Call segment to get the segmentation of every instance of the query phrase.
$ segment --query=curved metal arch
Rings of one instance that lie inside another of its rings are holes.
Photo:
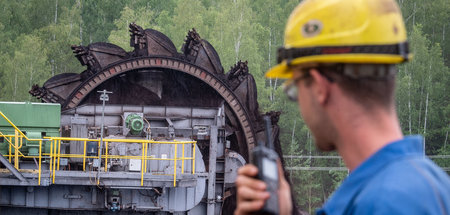
[[[201,80],[206,83],[212,88],[228,103],[239,122],[243,131],[247,143],[248,151],[252,150],[256,142],[254,127],[251,122],[247,111],[241,103],[238,97],[234,94],[232,90],[217,77],[213,74],[206,71],[205,69],[182,60],[166,56],[150,56],[124,60],[111,65],[92,76],[77,87],[66,100],[63,106],[63,109],[69,109],[77,107],[84,98],[88,95],[98,86],[109,79],[132,70],[140,69],[163,68],[183,72]]]

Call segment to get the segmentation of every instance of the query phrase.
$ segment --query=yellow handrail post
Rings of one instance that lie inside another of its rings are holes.
[[[86,156],[86,140],[84,141],[83,156],[83,171],[85,171]]]
[[[105,172],[107,172],[107,171],[108,157],[107,159],[108,155],[108,143],[106,140],[105,145]]]
[[[52,183],[55,183],[56,167],[57,161],[57,157],[58,155],[56,149],[57,151],[57,142],[55,142],[54,145],[54,152],[53,156],[54,154],[53,164],[53,168]]]
[[[175,143],[175,148],[174,152],[175,150],[174,157],[175,155],[174,162],[174,181],[173,183],[175,188],[176,186],[176,172],[177,156],[177,145],[179,144]]]
[[[17,150],[18,154],[19,152],[19,157],[21,155],[23,159],[25,155],[19,150],[23,145],[23,137],[25,136],[20,135],[20,132],[19,135],[20,144],[17,148],[16,146]]]
[[[54,174],[52,173],[53,165],[53,144],[55,140],[51,140],[50,143],[50,166],[49,171],[50,169],[51,174]]]
[[[148,168],[148,163],[149,163],[148,159],[149,157],[148,158],[149,154],[148,150],[149,152],[149,147],[150,143],[147,143],[146,148],[146,154],[147,158],[145,166],[147,168],[145,169],[147,173],[149,171]]]
[[[58,163],[57,168],[58,172],[60,168],[60,159],[61,155],[60,157],[61,147],[61,140],[58,140],[58,160],[57,164]]]
[[[182,147],[182,163],[181,172],[183,175],[184,171],[184,165],[185,151],[185,145],[183,142]]]
[[[145,151],[144,164],[144,173],[148,172],[147,171],[147,167],[148,151],[148,144],[150,143],[145,143],[144,147]]]
[[[11,164],[12,160],[11,161],[12,158],[12,144],[11,144],[9,144],[9,161]],[[12,139],[12,136],[11,138],[10,136],[9,141],[11,143]]]
[[[147,144],[146,148],[147,146],[146,152],[147,160],[148,160],[149,157],[148,156],[149,154],[148,149],[150,145],[150,143],[147,143]],[[150,161],[147,161],[146,163],[145,167],[146,165],[146,171],[148,171],[148,167],[147,169],[148,163]]]
[[[196,143],[193,143],[193,150],[192,165],[192,174],[195,174],[195,155],[196,147]]]
[[[97,154],[98,160],[98,167],[97,167],[99,171],[101,168],[101,158],[100,154],[102,149],[101,149],[100,145],[100,141],[98,141],[98,147],[97,145],[98,149],[98,156]],[[100,182],[99,172],[96,177],[97,177],[97,185],[101,184],[100,183],[99,180]]]
[[[145,147],[145,143],[142,143],[142,151],[141,166],[141,186],[143,186],[143,182],[144,168],[144,163]]]
[[[39,143],[39,159],[38,174],[39,174],[38,177],[38,185],[41,185],[41,167],[42,151],[42,140],[40,140]]]
[[[14,165],[16,169],[19,169],[18,151],[19,138],[19,134],[17,130],[15,130],[15,146],[14,161]]]

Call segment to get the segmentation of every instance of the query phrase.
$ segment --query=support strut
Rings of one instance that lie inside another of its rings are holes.
[[[0,161],[15,177],[22,182],[27,183],[28,183],[24,176],[10,163],[9,162],[0,152]]]

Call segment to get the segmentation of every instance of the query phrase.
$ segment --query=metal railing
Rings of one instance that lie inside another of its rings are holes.
[[[77,138],[69,137],[45,137],[42,139],[33,139],[29,138],[13,123],[0,111],[0,115],[14,128],[15,135],[5,135],[0,130],[0,137],[3,137],[9,145],[9,150],[8,155],[5,155],[11,164],[14,157],[14,165],[16,169],[19,169],[20,158],[29,158],[38,159],[38,185],[41,185],[42,166],[42,159],[48,159],[51,180],[53,184],[55,181],[56,171],[59,171],[61,158],[82,158],[83,166],[83,171],[86,171],[86,159],[98,159],[98,168],[101,168],[101,161],[104,160],[104,172],[108,172],[108,159],[125,159],[129,160],[133,159],[137,159],[141,161],[141,169],[140,174],[141,186],[143,186],[144,179],[144,175],[147,171],[147,161],[153,160],[166,161],[174,161],[173,186],[176,187],[177,169],[177,161],[181,161],[181,173],[185,173],[184,169],[186,160],[191,160],[192,164],[192,169],[191,173],[195,175],[195,161],[196,141],[179,141],[175,140],[171,141],[159,141],[139,139],[103,139],[105,146],[105,154],[103,155],[99,154],[102,149],[97,150],[97,156],[87,155],[86,150],[86,146],[87,142],[98,142],[98,146],[100,149],[100,139]],[[142,156],[120,155],[108,155],[108,148],[109,144],[114,142],[127,143],[138,143],[142,144]],[[148,144],[174,144],[174,158],[157,158],[153,156],[148,156]],[[83,142],[83,154],[61,154],[61,141],[78,141]],[[28,141],[32,142],[34,141],[39,143],[39,154],[34,156],[32,155],[24,155],[20,150],[22,147],[24,138]],[[42,153],[42,144],[45,140],[50,142],[50,153]],[[191,156],[185,156],[185,144],[192,144]],[[182,145],[182,156],[178,157],[177,151],[180,144]],[[97,185],[100,184],[100,179],[98,176],[97,181]],[[13,149],[14,147],[14,154],[12,154]]]
[[[97,156],[88,156],[86,153],[86,146],[87,142],[96,142],[99,147],[101,139],[76,138],[66,137],[44,137],[51,141],[50,152],[50,169],[52,173],[52,184],[55,180],[56,170],[59,170],[60,158],[82,158],[83,162],[83,171],[86,171],[86,159],[92,158],[95,159],[99,159],[99,165],[101,160],[104,160],[104,172],[108,172],[108,159],[125,159],[129,160],[133,159],[137,160],[141,160],[141,186],[143,186],[144,173],[147,173],[147,164],[149,160],[170,161],[174,161],[173,183],[176,187],[177,169],[177,161],[181,161],[181,172],[185,173],[184,169],[185,165],[185,160],[191,160],[192,164],[192,169],[191,173],[195,175],[195,157],[196,141],[179,141],[175,140],[171,141],[159,141],[139,139],[103,139],[105,146],[105,154],[100,155],[100,150],[98,150]],[[138,143],[142,144],[142,156],[122,155],[109,155],[108,150],[109,144],[114,142],[127,143]],[[157,158],[153,156],[148,156],[148,144],[174,144],[174,158]],[[83,142],[83,154],[61,154],[61,141],[78,141]],[[185,144],[192,144],[192,155],[188,157],[185,156]],[[178,158],[177,149],[180,144],[182,145],[182,156]],[[99,184],[100,180],[97,180],[97,184]]]
[[[8,117],[6,117],[2,111],[0,111],[0,115],[14,128],[15,134],[13,135],[4,135],[0,130],[0,137],[2,137],[7,140],[7,141],[9,145],[9,153],[7,156],[9,157],[9,161],[11,164],[11,159],[12,155],[11,153],[13,147],[14,149],[14,167],[19,170],[19,157],[28,158],[38,158],[38,183],[40,186],[41,182],[41,178],[42,150],[42,145],[43,139],[32,139],[27,137],[15,124],[10,121]],[[37,156],[25,156],[22,152],[21,154],[20,149],[23,145],[23,138],[24,138],[28,141],[32,142],[33,141],[37,141],[39,144],[39,155]],[[14,137],[14,145],[12,142],[12,137]]]

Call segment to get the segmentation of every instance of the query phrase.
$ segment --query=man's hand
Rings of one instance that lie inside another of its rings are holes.
[[[238,170],[238,175],[236,180],[237,192],[237,207],[235,211],[235,215],[245,215],[260,210],[264,205],[265,201],[269,198],[270,194],[266,190],[266,184],[262,181],[254,178],[258,174],[258,170],[255,166],[251,164],[247,164]],[[292,203],[289,185],[285,178],[282,169],[281,164],[278,160],[279,178],[279,189],[278,193],[279,201],[279,209],[280,215],[290,215],[292,212]]]

